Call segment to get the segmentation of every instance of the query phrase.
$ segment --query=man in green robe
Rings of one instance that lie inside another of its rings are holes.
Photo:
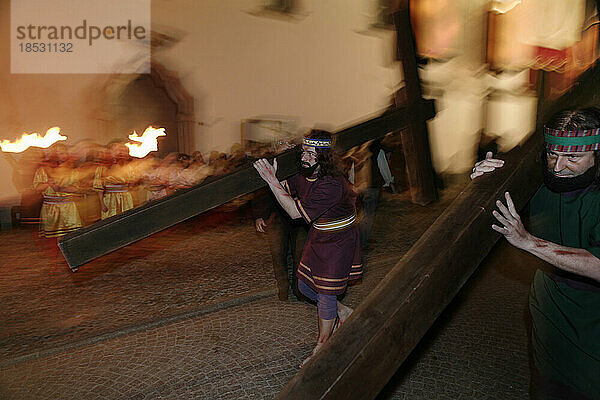
[[[535,370],[532,379],[532,397],[538,399],[600,399],[600,109],[584,109],[559,113],[544,127],[545,144],[544,155],[544,183],[530,201],[530,231],[526,230],[508,192],[504,194],[506,204],[499,200],[493,214],[500,224],[491,227],[502,234],[511,244],[540,258],[552,266],[552,271],[536,271],[530,293],[529,304],[532,320],[532,341]],[[492,154],[488,153],[485,160],[478,162],[473,169],[472,179],[504,165],[502,160],[492,158]]]

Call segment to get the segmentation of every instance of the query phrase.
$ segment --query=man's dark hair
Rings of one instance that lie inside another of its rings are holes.
[[[572,110],[567,110],[554,114],[544,126],[551,129],[570,131],[596,129],[600,128],[600,109],[594,107],[585,108]],[[596,170],[595,184],[600,185],[600,150],[594,150],[594,163]],[[547,165],[546,149],[544,148],[542,160],[545,169]]]
[[[577,109],[573,110],[566,110],[553,115],[549,121],[544,125],[547,127],[552,129],[573,131],[574,130],[584,130],[600,128],[600,110],[591,106],[590,108]]]
[[[328,148],[316,148],[317,157],[316,160],[320,166],[318,173],[318,177],[321,178],[325,176],[339,176],[343,175],[341,163],[335,150],[334,141],[330,132],[324,130],[312,129],[306,136],[307,138],[325,140],[331,140],[331,146]]]

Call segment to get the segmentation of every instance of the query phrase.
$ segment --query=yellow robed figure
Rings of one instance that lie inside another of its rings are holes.
[[[74,200],[78,179],[76,171],[67,166],[60,166],[55,168],[45,167],[38,168],[34,176],[33,185],[34,189],[41,192],[43,196],[43,202],[40,214],[40,236],[49,238],[62,236],[68,233],[76,230],[83,226],[82,221]]]
[[[129,189],[129,185],[134,179],[133,170],[126,165],[117,165],[119,164],[108,167],[100,167],[96,168],[96,173],[94,177],[94,188],[103,192],[100,198],[100,204],[102,208],[102,219],[108,218],[133,208],[133,197]]]
[[[130,163],[126,147],[119,144],[113,144],[110,149],[111,153],[115,162],[109,166],[100,166],[96,168],[93,184],[93,188],[103,192],[100,198],[101,206],[101,218],[104,219],[121,213],[134,207],[133,202],[133,197],[131,193],[130,188],[137,180],[135,172]]]

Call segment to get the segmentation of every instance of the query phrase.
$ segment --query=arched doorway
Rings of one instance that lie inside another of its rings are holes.
[[[116,108],[115,119],[115,129],[119,132],[130,132],[134,130],[141,135],[145,128],[150,126],[166,128],[167,137],[158,138],[160,142],[158,156],[163,156],[171,152],[179,152],[176,117],[177,113],[177,106],[167,95],[163,89],[156,86],[150,75],[141,75],[126,86],[120,97],[120,101]]]
[[[108,97],[107,108],[111,117],[109,137],[120,137],[134,130],[140,135],[148,125],[166,127],[167,137],[160,139],[159,152],[160,156],[173,152],[193,153],[194,149],[194,99],[183,87],[176,75],[168,71],[159,64],[153,62],[150,74],[120,76],[111,82],[107,91]]]

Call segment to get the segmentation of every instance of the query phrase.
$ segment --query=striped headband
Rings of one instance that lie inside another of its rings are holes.
[[[600,148],[600,128],[588,130],[581,130],[571,131],[552,129],[544,126],[544,136],[546,149],[550,151],[571,152],[579,152],[599,150]]]
[[[312,146],[316,148],[329,148],[331,145],[331,139],[313,139],[304,137],[303,140],[303,144],[308,146]]]

